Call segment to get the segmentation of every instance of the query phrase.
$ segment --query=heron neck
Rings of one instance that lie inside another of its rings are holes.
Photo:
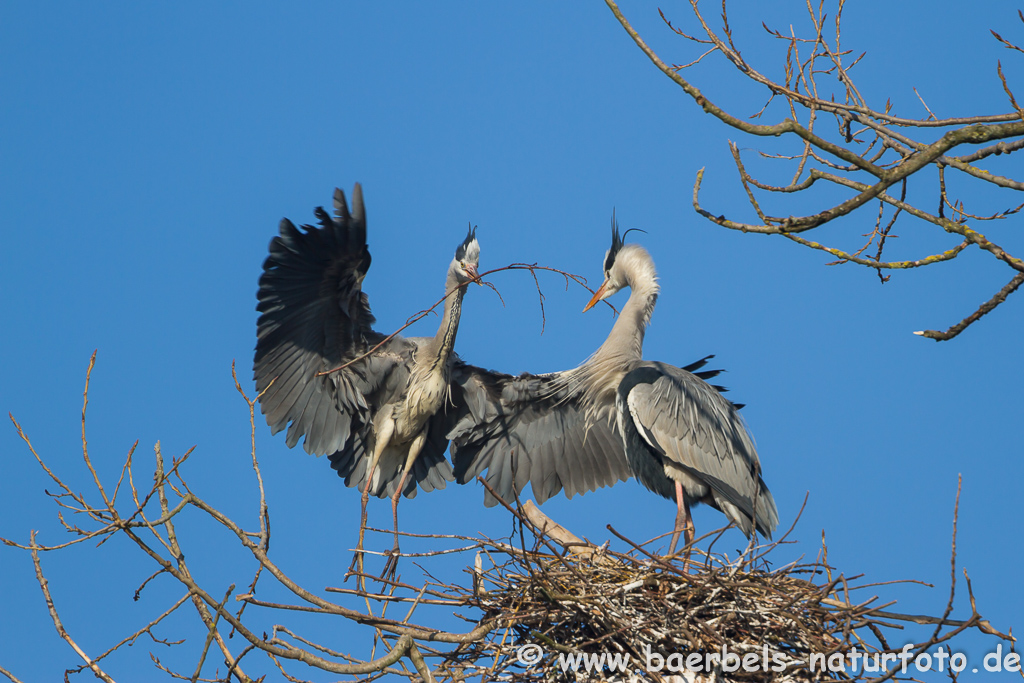
[[[614,396],[617,386],[628,370],[631,362],[642,360],[642,350],[644,337],[659,291],[656,281],[652,278],[648,282],[632,284],[631,294],[604,343],[585,363],[567,378],[573,387],[583,387],[583,402],[587,409],[588,420],[594,420],[601,406],[614,404]]]
[[[642,359],[644,337],[660,290],[652,262],[645,252],[629,252],[625,278],[630,290],[630,296],[620,313],[604,343],[582,366],[567,375],[566,382],[576,391],[581,390],[588,421],[596,419],[602,406],[614,405],[616,389],[632,363]]]
[[[636,282],[630,277],[630,296],[615,322],[607,338],[595,355],[620,362],[642,359],[645,333],[653,312],[660,288],[653,278],[638,278]]]
[[[453,350],[460,320],[462,300],[465,293],[465,287],[459,287],[458,280],[453,270],[449,270],[445,288],[447,294],[444,304],[444,312],[442,320],[437,332],[431,344],[431,353],[427,354],[431,364],[430,370],[446,369]]]

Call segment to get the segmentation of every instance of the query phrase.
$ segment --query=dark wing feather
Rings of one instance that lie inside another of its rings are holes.
[[[579,397],[559,388],[558,373],[543,375],[525,374],[515,377],[460,363],[454,367],[452,379],[453,402],[460,408],[449,416],[451,449],[456,481],[466,483],[481,475],[501,498],[512,503],[530,482],[534,496],[539,504],[563,490],[568,497],[629,479],[630,473],[621,442],[611,424],[611,405],[588,428]],[[497,501],[488,492],[484,503],[492,507]]]
[[[336,454],[341,476],[351,477],[351,464],[357,460],[369,435],[371,410],[381,398],[392,374],[408,372],[403,363],[412,357],[413,344],[397,338],[380,352],[341,371],[320,375],[358,357],[382,338],[371,330],[374,320],[361,285],[372,260],[366,244],[366,223],[361,188],[356,184],[351,213],[341,190],[335,190],[335,217],[318,208],[319,226],[302,225],[301,230],[285,218],[280,225],[280,235],[272,239],[259,282],[257,340],[254,364],[254,376],[262,410],[274,434],[288,426],[287,443],[291,448],[304,436],[304,449],[311,454]]]
[[[649,362],[634,370],[623,381],[624,388],[630,386],[626,398],[631,419],[644,440],[660,455],[710,487],[717,506],[749,535],[751,529],[750,520],[755,514],[754,502],[756,497],[756,527],[767,538],[778,524],[778,514],[773,497],[762,479],[760,463],[753,443],[735,407],[710,385],[687,371],[666,364]]]
[[[714,353],[687,365],[682,367],[681,370],[688,372],[705,381],[713,378],[724,372],[724,369],[701,370],[714,356]],[[716,384],[709,385],[719,392],[723,394],[729,391],[726,387]],[[738,411],[746,405],[741,403],[730,402]]]

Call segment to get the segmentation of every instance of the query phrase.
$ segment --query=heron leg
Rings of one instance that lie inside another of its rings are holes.
[[[383,576],[389,577],[395,572],[400,554],[398,527],[398,503],[404,491],[405,483],[415,461],[424,446],[426,438],[426,428],[411,441],[402,474],[397,487],[392,496],[394,535],[394,545],[385,565]]]
[[[681,531],[684,536],[684,545],[688,546],[693,543],[695,536],[695,531],[689,509],[689,504],[684,494],[681,482],[675,481],[675,489],[677,505],[677,515],[669,552],[670,555],[674,553]]]
[[[367,520],[367,508],[370,489],[373,483],[373,478],[380,456],[388,445],[394,430],[394,422],[389,419],[384,421],[379,432],[375,437],[370,462],[366,476],[366,482],[361,495],[361,509],[359,533],[356,550],[346,575],[346,579],[356,570],[359,575],[363,574],[363,549],[364,537]]]

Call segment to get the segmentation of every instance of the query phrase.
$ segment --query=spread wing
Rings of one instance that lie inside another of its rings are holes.
[[[525,373],[517,377],[461,363],[456,363],[452,379],[452,396],[456,408],[448,417],[451,453],[456,481],[466,483],[481,475],[502,499],[510,503],[530,484],[539,504],[563,491],[569,497],[627,480],[631,474],[620,437],[614,426],[614,405],[602,406],[588,428],[580,394],[565,389],[564,372],[536,375]],[[685,367],[706,380],[717,376],[722,370],[700,371],[713,356],[707,356]],[[485,494],[485,505],[492,506],[497,502],[489,492]]]
[[[756,516],[757,529],[768,538],[779,522],[775,501],[761,477],[761,468],[755,447],[735,407],[713,387],[685,370],[666,364],[648,362],[630,372],[620,385],[619,396],[628,405],[629,417],[643,439],[655,453],[710,487],[716,505],[749,535],[751,528],[750,519]]]
[[[342,190],[334,191],[334,218],[320,208],[315,211],[320,225],[297,227],[285,218],[280,225],[280,234],[272,239],[259,282],[257,335],[254,374],[262,411],[274,434],[288,426],[286,443],[291,448],[303,437],[306,452],[317,455],[346,452],[354,456],[362,452],[371,427],[372,408],[404,383],[415,347],[405,339],[396,339],[368,358],[339,371],[319,375],[340,366],[364,353],[382,338],[371,329],[374,319],[361,284],[372,261],[366,243],[366,222],[361,188],[357,183],[353,193],[353,209],[350,213]]]
[[[510,503],[530,484],[537,502],[542,503],[562,490],[569,497],[626,480],[630,475],[621,440],[612,426],[613,407],[609,406],[588,427],[579,396],[561,386],[559,379],[564,373],[511,376],[459,363],[454,369],[452,382],[453,398],[460,409],[450,420],[451,451],[456,481],[466,483],[481,475],[501,498]],[[498,502],[487,492],[484,504],[491,506]]]

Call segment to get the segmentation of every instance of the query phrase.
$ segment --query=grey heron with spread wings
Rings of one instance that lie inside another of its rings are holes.
[[[334,217],[317,208],[318,226],[303,225],[301,231],[288,219],[281,220],[279,235],[272,239],[259,282],[257,335],[254,375],[262,409],[273,434],[287,427],[286,444],[293,448],[303,436],[307,453],[329,456],[330,464],[347,484],[363,490],[359,549],[362,545],[368,495],[391,496],[396,530],[393,558],[398,552],[397,507],[400,496],[414,497],[418,490],[443,489],[453,476],[446,457],[448,427],[445,409],[465,285],[478,278],[479,246],[473,229],[457,248],[445,276],[444,313],[434,337],[387,337],[371,329],[375,320],[361,286],[372,260],[366,243],[366,214],[360,184],[354,186],[351,211],[340,188],[334,192]]]
[[[670,552],[674,551],[681,531],[689,545],[695,537],[689,507],[702,502],[719,510],[749,537],[756,531],[768,538],[779,522],[775,502],[762,478],[757,451],[734,405],[722,395],[723,389],[706,383],[716,371],[700,371],[707,358],[682,368],[642,359],[643,339],[660,291],[652,258],[640,245],[624,244],[613,216],[612,244],[604,260],[604,281],[584,310],[628,287],[632,292],[603,345],[584,363],[575,369],[543,375],[525,374],[515,378],[457,364],[454,379],[464,394],[465,409],[450,433],[456,482],[464,483],[482,474],[498,495],[509,501],[530,483],[539,503],[563,490],[568,497],[635,476],[648,489],[677,503],[677,514]]]

